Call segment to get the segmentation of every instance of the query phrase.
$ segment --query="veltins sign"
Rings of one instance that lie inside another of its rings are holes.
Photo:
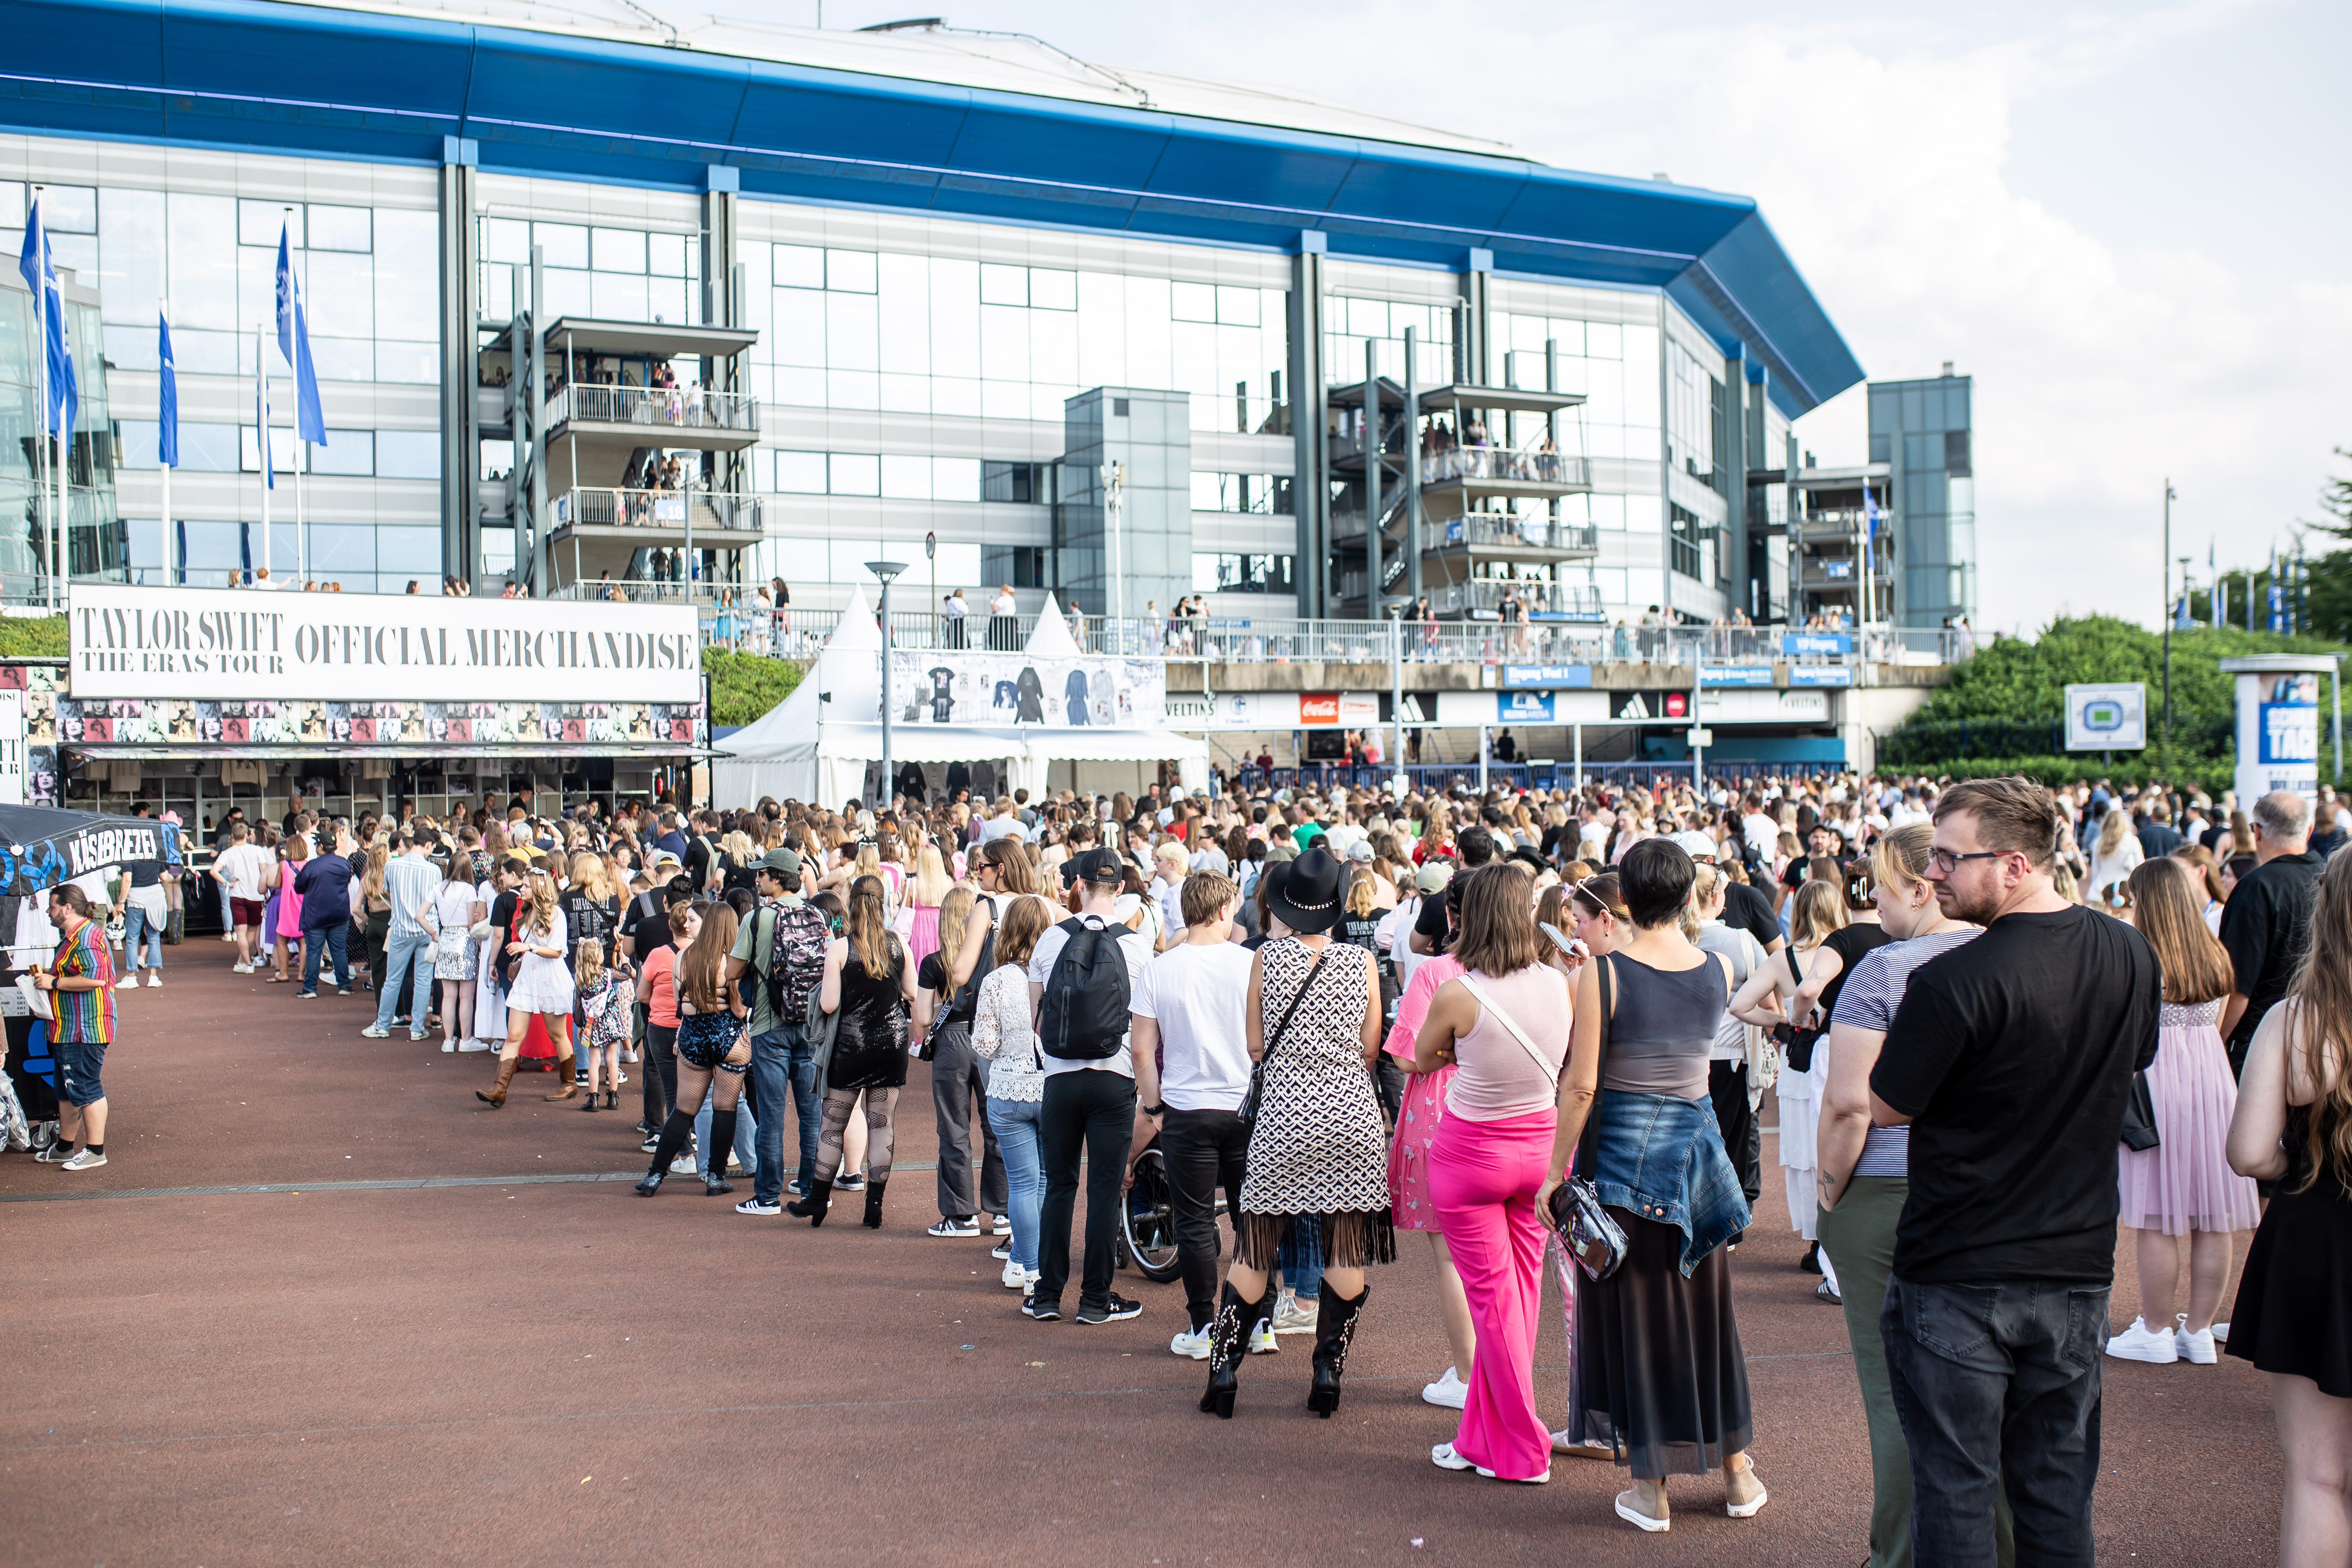
[[[68,599],[70,682],[73,698],[285,699],[695,702],[701,693],[696,613],[692,607],[576,601],[218,590],[75,584]]]

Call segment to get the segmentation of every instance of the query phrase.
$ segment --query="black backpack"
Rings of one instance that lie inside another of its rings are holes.
[[[1040,1047],[1045,1055],[1066,1060],[1097,1060],[1113,1057],[1122,1048],[1129,1025],[1130,994],[1129,970],[1119,939],[1132,934],[1122,924],[1089,923],[1076,916],[1058,926],[1067,939],[1052,969],[1043,994],[1039,1027]]]

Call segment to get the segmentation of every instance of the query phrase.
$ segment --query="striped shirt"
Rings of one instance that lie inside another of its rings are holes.
[[[1866,953],[1845,981],[1835,1005],[1832,1022],[1885,1034],[1904,997],[1910,976],[1918,967],[1982,934],[1982,928],[1969,926],[1960,930],[1887,943]],[[1909,1126],[1871,1127],[1853,1175],[1906,1177]]]
[[[113,985],[116,978],[102,928],[95,921],[86,921],[72,937],[61,940],[55,954],[54,969],[58,977],[93,978],[99,983],[97,990],[58,990],[52,994],[58,1026],[57,1038],[89,1043],[110,1043],[116,1016]]]
[[[390,936],[422,933],[422,926],[415,915],[419,907],[432,902],[443,879],[442,870],[428,859],[407,853],[390,858],[385,868],[385,896],[391,907]]]

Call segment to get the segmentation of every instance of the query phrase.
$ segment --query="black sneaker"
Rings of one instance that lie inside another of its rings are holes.
[[[1083,1324],[1095,1325],[1138,1317],[1142,1310],[1141,1304],[1112,1294],[1103,1305],[1082,1304],[1075,1315],[1075,1321]]]
[[[1819,1244],[1816,1240],[1808,1249],[1801,1259],[1799,1266],[1801,1271],[1818,1276],[1822,1273],[1819,1259]]]
[[[1042,1321],[1059,1321],[1061,1314],[1057,1300],[1050,1300],[1033,1295],[1025,1299],[1021,1309],[1023,1315]]]
[[[861,1192],[866,1187],[866,1176],[862,1173],[836,1176],[835,1190],[841,1192]]]

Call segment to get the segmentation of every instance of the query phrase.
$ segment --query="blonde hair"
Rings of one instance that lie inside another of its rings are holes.
[[[1695,943],[1706,919],[1706,911],[1718,888],[1724,885],[1722,874],[1715,865],[1694,861],[1694,878],[1690,893],[1678,915],[1678,922],[1686,940]]]
[[[1935,828],[1928,823],[1913,823],[1883,835],[1871,848],[1870,868],[1875,882],[1900,886],[1916,884],[1925,879],[1930,862]]]
[[[925,841],[918,851],[911,901],[919,907],[938,907],[942,909],[942,930],[945,922],[944,908],[945,901],[955,884],[948,874],[941,852],[934,843]]]
[[[612,897],[613,891],[604,859],[593,851],[583,849],[572,857],[569,869],[572,886],[593,900],[601,902]]]
[[[943,973],[951,976],[954,961],[961,953],[968,923],[975,909],[978,894],[973,888],[956,883],[949,889],[939,907],[938,931]]]
[[[1842,890],[1834,884],[1822,881],[1808,881],[1796,889],[1790,921],[1790,946],[1809,950],[1825,941],[1832,933],[1851,922]]]
[[[572,968],[576,985],[583,992],[601,986],[604,977],[603,945],[598,940],[591,938],[579,941],[575,946]]]
[[[532,934],[548,935],[553,931],[558,913],[557,901],[552,879],[543,866],[533,864],[524,879],[524,890],[530,910],[529,929]]]

